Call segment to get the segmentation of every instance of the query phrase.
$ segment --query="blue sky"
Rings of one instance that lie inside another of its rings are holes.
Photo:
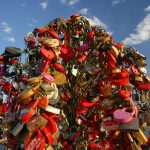
[[[58,17],[69,18],[69,16],[75,13],[81,13],[89,18],[90,22],[94,25],[102,26],[104,28],[114,37],[115,41],[119,43],[123,41],[129,46],[135,47],[137,49],[144,55],[147,57],[147,63],[149,64],[148,68],[148,72],[150,72],[150,15],[150,0],[1,0],[0,9],[0,48],[1,54],[6,46],[13,46],[20,47],[22,50],[25,47],[23,38],[29,31],[33,31],[34,27],[42,27],[50,21]]]

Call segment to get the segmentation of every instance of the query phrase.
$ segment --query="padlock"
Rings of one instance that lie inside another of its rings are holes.
[[[66,77],[63,73],[55,71],[53,74],[54,76],[54,83],[58,84],[56,85],[61,85],[66,83]]]
[[[5,52],[8,56],[13,57],[17,57],[21,55],[21,53],[22,53],[20,48],[12,47],[8,46],[10,47],[6,47],[5,50]]]
[[[115,110],[113,113],[113,117],[116,122],[121,123],[127,123],[133,120],[134,116],[136,112],[136,108],[137,110],[136,106],[132,111],[130,109],[130,112],[129,112],[127,107],[124,108]]]
[[[124,99],[128,98],[128,96],[129,98],[131,93],[127,90],[119,90],[118,92],[118,96]]]
[[[109,109],[111,110],[115,105],[115,100],[105,99],[101,102],[100,108],[103,110],[108,110],[106,109],[110,110]]]
[[[44,73],[48,71],[49,67],[49,62],[48,62],[43,59],[38,63],[37,71],[39,74],[43,72],[44,72]]]
[[[31,85],[36,85],[37,84],[42,80],[43,76],[38,76],[40,77],[35,77],[28,79],[28,84]]]
[[[33,139],[29,139],[31,140],[27,143],[25,143],[24,149],[27,150],[43,150],[45,146],[45,141],[43,136],[40,131],[40,130],[37,129],[37,134],[33,137],[31,138]]]
[[[139,127],[139,131],[138,132],[134,132],[132,133],[139,142],[143,144],[147,143],[147,141],[148,141],[146,137],[140,128]]]
[[[126,78],[119,79],[115,79],[111,80],[112,84],[117,86],[121,86],[126,85],[129,83],[129,77],[124,77]]]
[[[64,67],[61,63],[57,62],[56,62],[52,64],[51,63],[52,67],[54,67],[55,70],[59,72],[63,72],[61,73],[65,72],[65,68]]]
[[[138,70],[133,64],[131,67],[131,71],[135,76],[139,76],[141,74]]]
[[[119,55],[119,51],[116,46],[112,45],[111,48],[110,52],[116,57]]]
[[[43,58],[47,61],[52,61],[52,60],[54,57],[54,53],[52,49],[46,49],[43,44],[41,46],[40,53]]]
[[[60,46],[59,45],[59,40],[50,38],[46,39],[42,42],[48,47],[53,48]]]
[[[46,120],[48,119],[46,119],[42,116],[38,114],[34,116],[27,121],[26,124],[29,131],[29,132],[33,132],[36,131],[36,128],[43,129],[46,125],[48,121]]]
[[[109,82],[108,85],[106,82],[106,85],[104,87],[104,96],[111,96],[112,94],[112,87]]]
[[[48,120],[48,121],[47,125],[46,125],[49,130],[50,128],[50,132],[53,134],[55,134],[57,130],[57,126],[55,120],[52,118],[46,115],[46,113],[44,113],[40,114]]]
[[[35,37],[33,33],[31,32],[29,32],[24,38],[25,42],[35,42]]]
[[[77,76],[78,71],[77,66],[73,65],[72,68],[71,72],[73,76]]]
[[[119,125],[118,123],[112,120],[106,120],[102,122],[102,126],[101,127],[106,130],[109,131],[113,131],[118,129]]]
[[[24,123],[18,123],[20,124],[16,124],[18,125],[14,128],[13,129],[11,132],[14,136],[17,136],[22,129],[23,129]]]
[[[139,150],[138,146],[137,145],[133,139],[130,133],[127,132],[127,136],[130,142],[130,145],[133,150]]]
[[[29,101],[26,102],[28,102],[33,99],[30,99],[30,97],[32,97],[38,90],[40,88],[40,84],[37,85],[35,87],[30,87],[30,88],[28,88],[21,92],[17,97],[19,101],[20,100],[20,101],[24,101],[24,100],[28,99]],[[28,98],[29,98],[29,99]]]
[[[43,75],[43,79],[46,83],[50,83],[54,82],[54,79],[51,75],[47,74],[44,73]]]
[[[48,112],[50,112],[56,114],[60,114],[60,109],[57,108],[49,105],[44,109]]]
[[[82,55],[77,57],[78,62],[83,63],[81,62],[85,61],[86,57],[88,56],[88,52],[86,51],[84,51]]]
[[[41,96],[40,100],[38,104],[38,107],[45,109],[48,105],[49,101],[47,97],[48,96]]]
[[[128,132],[132,131],[132,132],[140,130],[139,129],[139,120],[136,116],[136,118],[134,117],[132,121],[131,119],[131,121],[127,123],[123,123],[119,124],[119,130],[123,131],[124,132]]]
[[[142,82],[143,80],[144,79],[140,76],[135,76],[135,81],[138,82]]]
[[[21,111],[21,112],[19,117],[22,122],[27,122],[36,112],[36,108],[39,102],[39,99],[36,99],[36,100],[32,106],[29,110],[26,109]]]

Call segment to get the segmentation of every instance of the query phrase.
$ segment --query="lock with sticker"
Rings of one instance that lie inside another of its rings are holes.
[[[31,118],[26,122],[27,128],[29,131],[29,132],[33,132],[36,131],[37,127],[38,128],[41,130],[44,128],[48,121],[46,120],[48,119],[46,119],[42,116],[38,114],[36,115]]]

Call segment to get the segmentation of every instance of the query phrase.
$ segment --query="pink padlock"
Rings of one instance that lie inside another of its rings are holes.
[[[118,109],[113,112],[113,116],[114,120],[115,121],[119,123],[127,123],[133,120],[134,114],[135,116],[137,112],[137,108],[135,106],[134,109],[130,112],[127,110],[130,108],[126,107],[122,109]]]
[[[43,78],[45,82],[50,83],[54,82],[54,80],[53,76],[52,76],[48,74],[43,74]]]

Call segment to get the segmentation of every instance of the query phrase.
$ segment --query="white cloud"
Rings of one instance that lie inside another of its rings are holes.
[[[14,43],[16,40],[14,37],[5,37],[4,40],[10,42]]]
[[[2,31],[8,34],[10,34],[12,32],[12,28],[9,26],[7,22],[2,22],[1,25]]]
[[[133,45],[139,44],[150,39],[150,13],[148,14],[147,14],[145,18],[138,24],[135,30],[137,32],[134,34],[129,34],[129,37],[126,38],[122,41],[126,44]]]
[[[65,4],[70,6],[75,4],[79,2],[79,0],[58,0],[62,3],[60,4]]]
[[[8,23],[6,22],[2,22],[1,25],[4,26],[8,26]]]
[[[79,0],[70,0],[68,4],[71,5],[73,5],[79,2]]]
[[[112,3],[112,5],[115,5],[120,3],[120,0],[113,0]]]
[[[144,11],[150,12],[150,6],[149,6],[143,10],[146,10]]]
[[[87,15],[88,9],[86,8],[84,8],[80,10],[79,13],[81,13],[83,15]]]
[[[108,34],[111,35],[115,32],[112,31],[107,31]]]
[[[94,16],[91,18],[87,18],[91,25],[94,26],[99,26],[105,29],[107,29],[109,27],[98,18]]]
[[[112,3],[112,5],[116,5],[120,3],[127,1],[125,0],[113,0]]]
[[[42,9],[46,9],[48,5],[48,1],[46,1],[41,3],[40,4],[40,5]]]

